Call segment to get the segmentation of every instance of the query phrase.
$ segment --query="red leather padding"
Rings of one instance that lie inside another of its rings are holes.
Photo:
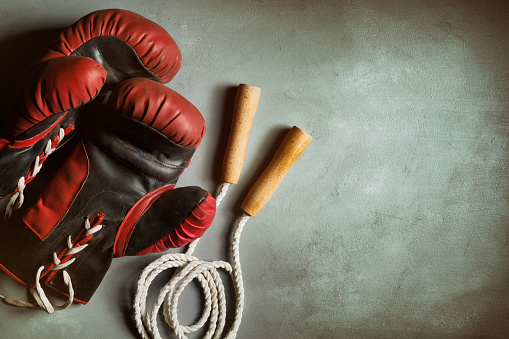
[[[23,218],[26,225],[42,240],[46,239],[49,234],[55,229],[67,212],[81,189],[89,173],[89,161],[84,147],[81,142],[74,150],[69,158],[53,177],[35,204],[27,210]]]
[[[108,101],[108,105],[113,109],[118,112],[142,122],[157,130],[179,145],[190,147],[197,147],[201,141],[205,132],[205,122],[201,114],[196,107],[178,93],[163,85],[147,79],[141,78],[133,78],[124,81],[114,89]]]
[[[89,58],[73,56],[53,59],[37,67],[24,80],[10,107],[6,123],[6,132],[11,137],[15,137],[54,114],[64,112],[77,107],[93,99],[99,92],[106,80],[107,72],[100,64]],[[37,136],[31,136],[34,144],[52,129],[50,127]]]
[[[135,51],[144,65],[161,79],[161,83],[167,83],[176,75],[181,65],[181,56],[180,51],[172,37],[159,25],[135,13],[119,9],[108,9],[93,12],[83,17],[67,29],[61,33],[59,37],[43,56],[39,62],[62,56],[68,56],[83,44],[94,38],[104,36],[115,36],[127,42]]]
[[[57,126],[59,125],[61,121],[65,118],[66,114],[65,112],[63,115],[48,128],[47,128],[41,133],[27,139],[17,139],[12,141],[9,146],[11,148],[25,148],[30,146],[36,143],[42,139],[52,130]],[[74,128],[73,124],[68,127],[73,126],[72,129],[74,129]]]
[[[9,145],[10,141],[9,140],[4,138],[0,138],[0,150],[2,150],[5,146]]]
[[[184,246],[193,241],[201,237],[210,226],[214,218],[216,209],[216,201],[209,193],[207,196],[198,206],[193,209],[188,217],[181,223],[177,229],[153,245],[135,254],[136,255],[143,255],[153,253],[159,253],[167,250],[170,248],[178,248]]]

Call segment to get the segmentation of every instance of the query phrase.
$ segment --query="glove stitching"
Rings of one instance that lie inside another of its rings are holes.
[[[157,178],[146,173],[120,158],[110,152],[106,150],[102,149],[102,151],[106,153],[112,157],[112,159],[128,167],[139,174],[156,181],[164,185],[168,184],[170,182],[164,181],[163,181]]]
[[[114,191],[110,190],[103,190],[98,192],[89,198],[89,200],[84,204],[83,208],[79,211],[72,217],[73,219],[80,218],[80,216],[84,214],[84,212],[90,203],[91,201],[95,200],[98,195],[105,193],[112,193],[117,196],[121,203],[122,207],[120,214],[121,217],[123,215],[125,210],[126,210],[126,204],[124,200],[121,195]],[[68,224],[71,225],[71,223]]]
[[[168,181],[164,181],[149,174],[132,165],[132,164],[122,159],[115,154],[111,152],[107,149],[100,146],[101,145],[95,145],[102,151],[107,154],[114,160],[128,167],[137,173],[151,179],[156,181],[164,185],[166,185],[172,182],[174,181],[172,180]],[[179,169],[183,170],[187,167],[173,165],[169,164],[162,163],[160,164],[164,166],[173,169]],[[152,159],[148,158],[148,160],[152,160],[157,163],[158,162],[160,162],[155,159]],[[144,155],[140,153],[140,155],[144,156]]]
[[[136,152],[145,158],[165,167],[167,167],[173,169],[184,169],[187,167],[183,166],[180,166],[166,163],[161,161],[157,159],[128,142],[122,139],[118,139],[118,141],[125,145],[127,147]],[[114,137],[116,137],[110,133],[107,133],[110,135]]]

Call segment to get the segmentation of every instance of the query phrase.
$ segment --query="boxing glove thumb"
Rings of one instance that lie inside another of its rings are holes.
[[[197,186],[172,189],[163,193],[159,196],[131,210],[125,218],[119,229],[115,242],[114,249],[114,257],[159,253],[169,249],[181,247],[201,237],[212,222],[216,208],[215,201],[208,192]]]

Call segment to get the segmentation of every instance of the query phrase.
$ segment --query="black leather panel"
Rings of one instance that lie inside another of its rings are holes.
[[[136,120],[117,113],[104,110],[100,121],[106,128],[93,131],[91,139],[102,151],[107,153],[117,160],[125,163],[133,167],[138,171],[150,176],[163,183],[173,183],[186,167],[194,152],[195,148],[181,146],[175,143],[156,130]]]
[[[71,54],[74,55],[89,57],[93,59],[104,67],[108,73],[105,87],[110,89],[122,81],[127,79],[136,77],[145,78],[160,82],[159,78],[147,68],[143,64],[135,51],[130,45],[120,38],[113,36],[100,36],[92,39],[83,44]]]
[[[22,148],[11,148],[7,146],[0,150],[0,199],[12,193],[16,187],[18,181],[22,176],[26,178],[29,172],[32,168],[36,157],[40,155],[44,150],[49,140],[54,140],[58,134],[60,127],[65,128],[72,124],[73,125],[79,124],[81,116],[79,109],[69,111],[63,119],[43,138],[31,146]],[[46,125],[43,131],[50,126],[63,115],[58,113],[56,119],[51,117],[36,125],[16,138],[16,140],[26,140],[41,133],[40,124]],[[71,130],[58,145],[58,149],[67,142],[75,132]],[[45,124],[47,120],[51,120],[49,124]]]
[[[15,137],[14,140],[18,141],[27,140],[44,132],[54,124],[59,119],[60,119],[65,112],[60,112],[62,113],[57,113],[50,116],[42,121],[39,122],[24,132]],[[13,114],[18,114],[15,110]]]
[[[133,255],[153,245],[173,231],[189,216],[190,212],[202,202],[207,196],[207,192],[201,188],[192,186],[194,187],[188,187],[178,188],[165,193],[158,198],[154,202],[141,217],[135,227],[129,240],[125,255]]]

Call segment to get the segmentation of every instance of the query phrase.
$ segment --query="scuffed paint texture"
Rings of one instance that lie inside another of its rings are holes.
[[[90,0],[86,2],[36,1],[23,0],[6,4],[0,10],[0,47],[17,46],[28,53],[28,48],[14,42],[17,36],[28,39],[26,31],[67,25],[94,9],[121,6],[154,20],[168,30],[182,50],[182,70],[168,86],[184,95],[203,113],[208,127],[205,138],[178,185],[197,184],[213,191],[218,182],[233,103],[232,88],[244,82],[262,89],[239,184],[231,187],[207,236],[201,241],[195,253],[201,259],[229,259],[227,248],[232,225],[246,192],[272,156],[288,127],[297,125],[315,138],[261,212],[246,224],[240,247],[247,301],[238,338],[505,338],[509,332],[509,3],[505,1],[398,1],[275,0],[169,1],[165,0],[137,1]],[[11,337],[47,336],[73,332],[73,337],[131,337],[129,316],[133,285],[142,268],[154,258],[130,258],[116,262],[93,303],[56,315],[50,323],[44,314],[26,313],[1,307],[0,328]],[[199,296],[180,300],[182,323],[189,324],[198,317]],[[5,55],[7,79],[14,79],[12,55]],[[85,328],[72,319],[86,319],[93,323]],[[0,293],[10,287],[2,275]],[[3,82],[4,98],[12,85]]]

